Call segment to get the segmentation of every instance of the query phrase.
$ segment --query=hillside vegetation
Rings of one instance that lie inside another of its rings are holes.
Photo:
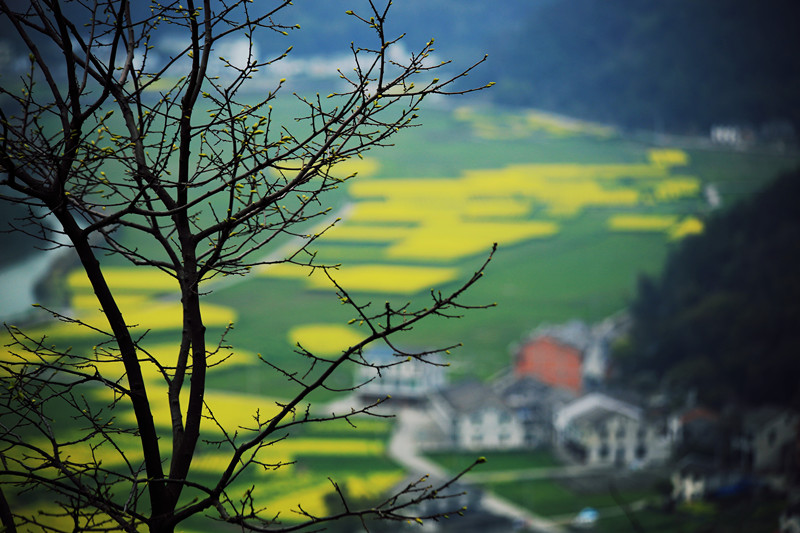
[[[669,2],[641,2],[634,0],[562,0],[544,3],[516,29],[499,28],[490,67],[498,84],[497,98],[504,103],[549,109],[589,119],[636,128],[704,132],[713,123],[742,123],[779,129],[791,121],[796,129],[800,123],[800,60],[795,52],[800,48],[800,32],[796,32],[799,4],[790,0],[767,0],[759,3],[746,0],[673,0]]]
[[[714,405],[736,400],[752,404],[775,403],[800,407],[800,392],[797,388],[797,377],[800,373],[800,330],[796,327],[800,322],[800,216],[796,204],[800,189],[800,170],[783,175],[759,194],[722,215],[710,219],[703,234],[687,237],[669,257],[661,277],[642,277],[631,310],[635,324],[629,344],[618,349],[618,362],[625,378],[638,378],[641,385],[653,385],[661,375],[661,383],[674,390],[695,390],[701,399]]]

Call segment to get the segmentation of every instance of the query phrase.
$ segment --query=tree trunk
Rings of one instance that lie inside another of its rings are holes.
[[[153,516],[165,515],[175,508],[168,508],[164,492],[165,487],[157,434],[135,345],[119,308],[103,275],[99,262],[95,256],[86,236],[64,205],[60,204],[51,208],[73,245],[107,319],[120,351],[128,382],[131,403],[136,419],[148,480],[148,492]]]

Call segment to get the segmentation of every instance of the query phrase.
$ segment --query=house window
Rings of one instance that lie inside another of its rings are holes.
[[[640,460],[645,458],[647,454],[647,449],[645,445],[644,444],[640,444],[636,447],[635,452],[635,454],[636,458]]]
[[[620,425],[617,429],[615,436],[617,440],[621,439],[625,439],[626,429],[623,425]]]
[[[602,444],[599,450],[598,454],[600,459],[605,460],[608,456],[610,451],[608,445],[604,444]]]
[[[622,447],[620,447],[616,449],[615,458],[615,463],[619,465],[623,464],[625,460],[625,449]]]
[[[471,415],[471,422],[476,425],[477,425],[481,424],[482,416],[481,418],[481,413],[477,412]]]
[[[646,430],[642,427],[640,427],[637,431],[637,439],[640,440],[640,441],[645,439],[646,435]]]

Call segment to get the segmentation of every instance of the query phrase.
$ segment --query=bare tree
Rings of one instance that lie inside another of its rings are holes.
[[[288,48],[265,60],[256,54],[254,35],[262,31],[286,35],[300,28],[282,23],[291,1],[219,0],[135,3],[128,0],[34,0],[22,3],[0,0],[0,10],[30,54],[29,69],[18,79],[2,78],[0,120],[0,194],[4,200],[27,206],[29,215],[18,228],[52,245],[74,248],[108,323],[102,328],[50,310],[57,318],[94,331],[101,340],[92,350],[64,350],[8,325],[10,357],[0,363],[0,461],[0,515],[5,531],[36,528],[52,531],[172,531],[181,521],[200,513],[251,531],[290,531],[317,527],[343,516],[408,519],[419,501],[442,496],[441,489],[421,479],[370,509],[346,509],[334,516],[317,516],[298,507],[303,523],[285,524],[236,483],[249,469],[282,467],[262,459],[265,447],[285,438],[296,425],[374,415],[375,404],[340,414],[318,415],[307,407],[310,393],[328,387],[330,376],[347,365],[368,365],[361,352],[373,342],[387,342],[399,355],[424,360],[440,350],[407,354],[393,346],[390,336],[432,316],[453,316],[470,307],[458,299],[482,274],[483,266],[452,293],[431,292],[432,301],[373,309],[340,286],[331,267],[316,262],[310,247],[320,232],[308,234],[310,225],[327,214],[320,198],[351,176],[337,174],[336,164],[388,144],[395,133],[417,124],[417,107],[426,96],[470,92],[452,87],[481,61],[441,80],[434,75],[448,63],[431,64],[432,40],[400,62],[393,53],[401,37],[386,35],[385,24],[391,2],[380,7],[372,0],[345,14],[371,29],[372,45],[351,45],[353,69],[339,72],[344,89],[327,96],[297,97],[304,110],[293,124],[275,123],[271,105],[287,82],[281,78],[256,98],[245,91],[249,83],[268,83],[266,73],[288,55]],[[363,327],[363,339],[332,358],[323,358],[300,346],[296,353],[309,367],[303,372],[279,366],[266,353],[263,367],[296,383],[299,392],[269,417],[255,417],[251,428],[223,427],[205,405],[206,371],[225,339],[208,339],[201,309],[204,282],[217,275],[245,275],[254,265],[283,261],[322,270]],[[179,347],[171,361],[157,360],[124,315],[104,275],[103,255],[119,255],[134,265],[157,267],[174,278],[184,314]],[[11,508],[5,495],[48,490],[69,526],[47,526],[49,517],[20,514]],[[193,456],[206,445],[226,451],[226,466],[210,481],[191,476]],[[155,365],[169,392],[165,398],[154,397],[143,375],[143,365]],[[159,435],[153,413],[158,402],[168,402],[172,433]],[[236,57],[217,57],[226,40],[245,37],[248,44]],[[172,55],[158,52],[165,34],[180,37],[183,49]],[[101,447],[115,449],[122,466],[106,467],[94,452]],[[223,436],[217,443],[201,440],[201,425],[218,426]],[[299,244],[285,256],[266,255],[289,237]],[[115,409],[132,409],[136,423],[128,428],[114,417]],[[112,392],[114,401],[98,404],[88,392],[101,387]],[[125,367],[122,378],[105,368],[120,362]],[[75,446],[85,446],[90,453],[74,456]]]

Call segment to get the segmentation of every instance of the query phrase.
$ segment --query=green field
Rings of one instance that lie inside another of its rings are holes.
[[[439,320],[422,324],[397,342],[418,348],[463,342],[465,347],[452,359],[454,377],[469,374],[488,377],[508,364],[510,346],[543,321],[557,322],[577,318],[594,321],[623,309],[633,296],[638,275],[657,273],[670,247],[676,244],[663,231],[613,232],[606,227],[608,219],[615,212],[653,213],[706,216],[710,210],[700,194],[661,204],[624,206],[588,206],[563,220],[558,234],[505,244],[502,232],[495,237],[502,243],[484,278],[466,296],[468,303],[497,303],[496,308],[468,313],[462,320]],[[614,135],[600,137],[588,134],[556,135],[534,130],[510,139],[489,139],[480,136],[448,112],[432,110],[425,115],[425,127],[401,134],[396,147],[369,154],[380,162],[372,180],[405,178],[458,179],[465,171],[505,169],[510,165],[553,164],[592,165],[640,165],[646,163],[651,146]],[[330,323],[343,322],[350,318],[331,291],[308,288],[302,279],[258,278],[212,291],[207,301],[237,309],[237,328],[231,340],[239,347],[270,354],[279,361],[292,357],[286,338],[287,330],[301,321]],[[798,157],[725,151],[684,150],[689,164],[672,170],[672,174],[695,177],[702,186],[713,184],[719,191],[724,206],[743,198],[781,171],[797,165]],[[322,242],[317,247],[319,259],[350,265],[388,263],[385,246],[376,243]],[[418,259],[393,261],[457,268],[462,279],[480,266],[485,254],[475,253],[444,261]],[[371,291],[354,293],[364,301],[381,302],[426,301],[425,289],[416,295],[383,294]],[[445,209],[448,198],[434,198],[429,206],[433,213]],[[435,287],[444,291],[457,286],[456,280]],[[497,114],[499,125],[510,116]],[[483,248],[488,252],[492,240],[487,238]],[[527,216],[539,217],[539,210]]]
[[[701,191],[710,184],[719,190],[723,207],[751,194],[779,172],[796,166],[800,158],[787,155],[655,146],[587,125],[574,128],[542,127],[536,120],[497,110],[429,110],[423,113],[424,127],[400,133],[395,147],[366,154],[373,166],[368,175],[356,178],[329,200],[334,213],[344,206],[380,202],[372,212],[401,220],[370,222],[394,236],[366,235],[365,224],[344,218],[341,228],[362,237],[318,242],[319,259],[343,264],[341,272],[366,266],[354,280],[353,298],[382,307],[384,301],[426,303],[429,289],[451,290],[478,268],[495,240],[502,244],[484,276],[465,297],[466,304],[498,303],[496,307],[468,312],[462,319],[434,319],[394,340],[398,345],[424,349],[463,342],[464,347],[453,352],[451,382],[467,375],[489,377],[509,365],[509,347],[542,322],[560,322],[575,318],[594,321],[624,309],[633,295],[639,274],[657,274],[670,248],[680,241],[673,233],[683,221],[701,221],[710,211]],[[234,328],[227,337],[233,359],[209,373],[209,388],[219,394],[220,414],[237,400],[252,408],[270,406],[295,392],[289,381],[257,361],[256,353],[285,368],[302,372],[304,363],[294,352],[291,332],[302,326],[331,325],[358,336],[358,325],[346,326],[352,314],[329,288],[313,286],[307,277],[266,272],[207,283],[207,321],[211,344],[232,320]],[[376,474],[388,486],[401,474],[378,448],[369,455],[336,452],[332,443],[345,439],[384,444],[391,426],[327,433],[309,431],[291,438],[318,439],[323,453],[293,453],[292,474],[246,478],[243,483],[259,482],[264,498],[277,508],[295,505],[298,497],[318,501],[327,489],[327,474],[344,479],[357,470],[362,478]],[[118,270],[120,293],[143,329],[149,329],[147,345],[167,351],[176,344],[175,302],[163,301],[158,275],[125,289],[127,270]],[[548,514],[571,513],[580,508],[572,493],[547,480],[537,485],[498,484],[491,489],[535,510],[548,508]],[[375,265],[442,273],[445,281],[416,290],[413,279],[397,281],[398,290],[358,289]],[[74,273],[69,282],[73,307],[87,320],[103,318],[92,309],[91,294]],[[89,351],[95,340],[61,326],[35,328],[55,341]],[[502,456],[497,459],[502,468],[543,466],[546,458]],[[429,197],[409,197],[401,179],[439,192]],[[653,227],[617,230],[609,224],[616,215]],[[349,387],[353,376],[343,373],[334,377],[333,387]],[[531,222],[556,224],[558,229],[544,236]],[[587,499],[597,506],[609,504],[608,494]],[[311,398],[318,403],[336,397],[325,391]],[[673,158],[672,162],[658,163],[658,153]],[[450,242],[441,245],[442,231]],[[481,230],[496,227],[496,235]],[[130,237],[131,246],[143,244]],[[275,499],[287,493],[291,500]],[[530,500],[537,493],[545,500]],[[406,242],[406,229],[414,239]]]

